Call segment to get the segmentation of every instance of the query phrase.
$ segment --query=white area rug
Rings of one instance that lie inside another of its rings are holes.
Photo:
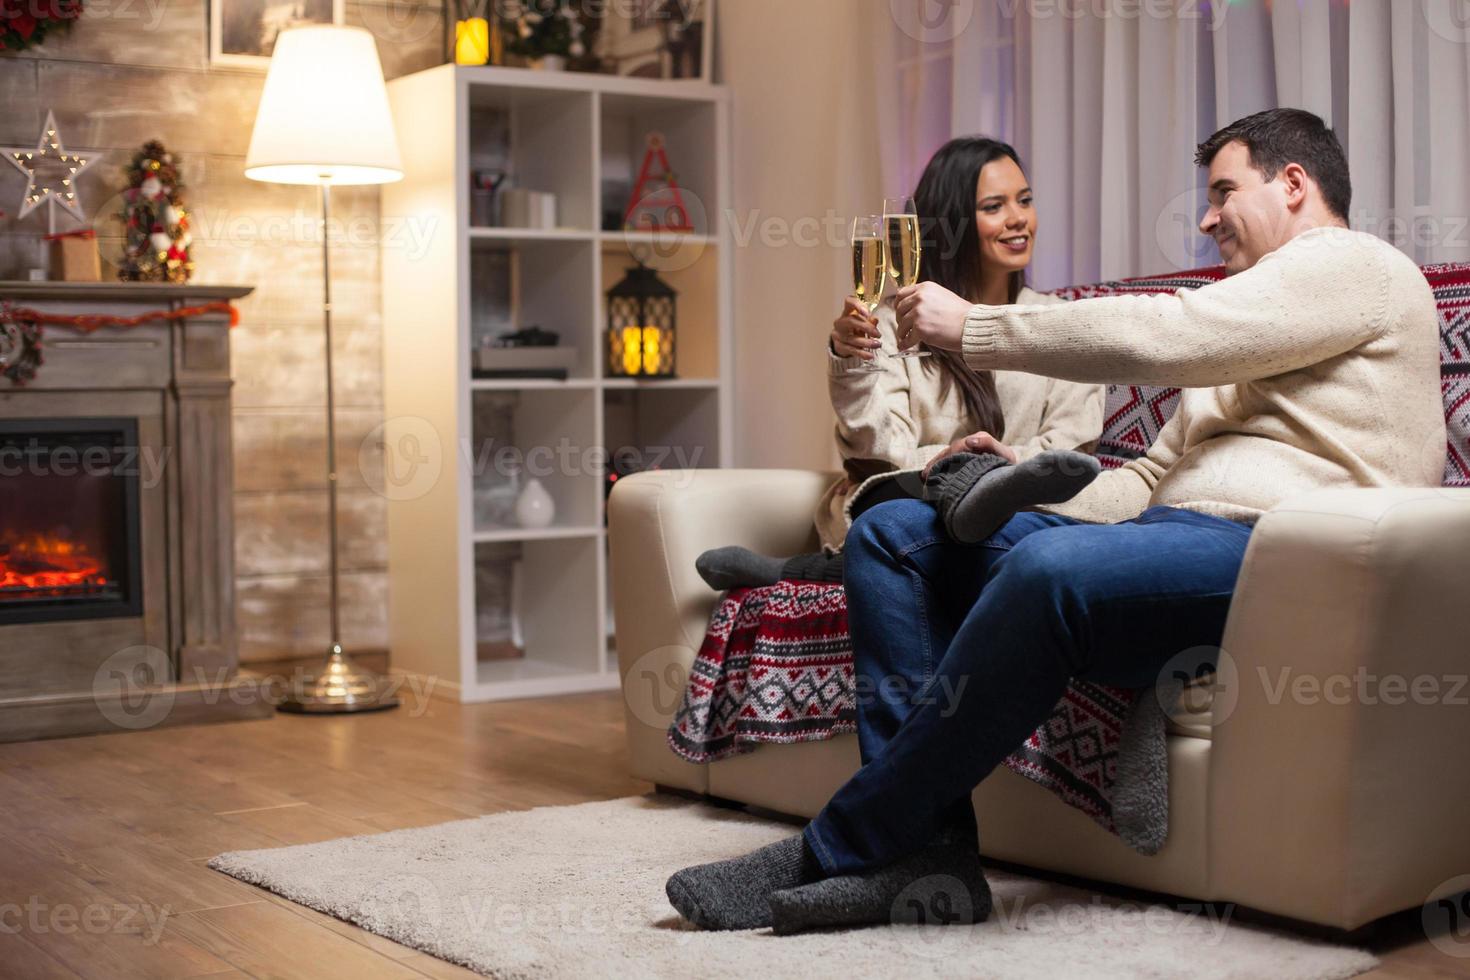
[[[713,934],[688,927],[666,902],[663,883],[672,872],[687,865],[734,856],[796,832],[790,826],[668,797],[647,797],[499,814],[434,826],[283,848],[226,853],[211,860],[211,867],[411,947],[495,977],[722,977],[741,980],[870,976],[1032,978],[1084,975],[1095,978],[1347,978],[1377,965],[1372,955],[1230,921],[1230,916],[1104,899],[1094,893],[996,871],[990,874],[996,910],[987,923],[969,927],[899,926],[776,937],[767,930]]]

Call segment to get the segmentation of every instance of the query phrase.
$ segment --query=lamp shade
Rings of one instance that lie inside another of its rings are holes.
[[[293,184],[373,184],[401,180],[402,168],[383,76],[373,36],[364,29],[338,26],[307,26],[282,31],[277,37],[245,162],[245,175],[254,180]]]

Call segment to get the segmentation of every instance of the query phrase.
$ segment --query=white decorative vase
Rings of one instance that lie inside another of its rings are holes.
[[[553,523],[555,516],[555,502],[542,483],[537,478],[531,478],[525,485],[515,504],[515,513],[520,526],[528,528],[545,528]]]
[[[558,71],[564,70],[566,66],[566,60],[565,56],[557,55],[547,55],[530,61],[530,67],[535,70]]]

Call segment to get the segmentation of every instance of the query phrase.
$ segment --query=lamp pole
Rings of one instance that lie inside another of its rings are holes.
[[[375,674],[362,670],[345,653],[341,642],[339,598],[338,479],[336,459],[333,373],[332,310],[330,265],[330,217],[331,173],[323,173],[320,179],[322,222],[323,295],[322,306],[325,342],[326,424],[328,498],[330,647],[327,662],[319,673],[301,678],[289,687],[289,692],[278,706],[279,710],[297,713],[343,713],[386,709],[401,703],[387,681]]]
[[[338,479],[336,462],[333,372],[332,310],[329,237],[331,188],[329,174],[323,174],[321,185],[323,288],[323,317],[325,338],[326,428],[328,478],[330,570],[330,629],[331,649],[334,654],[342,654],[340,630],[338,543]]]

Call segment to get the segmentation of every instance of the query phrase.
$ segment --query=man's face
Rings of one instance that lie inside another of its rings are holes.
[[[1218,152],[1208,168],[1208,209],[1199,226],[1201,233],[1215,239],[1228,273],[1232,275],[1250,268],[1267,254],[1286,243],[1291,220],[1285,187],[1280,180],[1265,181],[1252,164],[1247,146],[1239,141],[1229,143]]]

